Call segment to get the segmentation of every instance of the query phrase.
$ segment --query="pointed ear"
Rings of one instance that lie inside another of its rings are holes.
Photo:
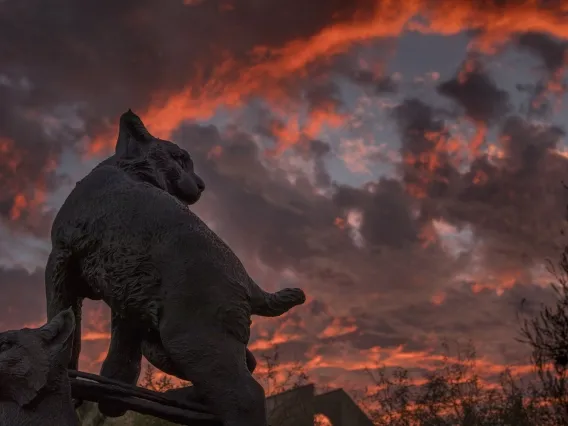
[[[48,323],[40,328],[39,329],[40,336],[47,345],[51,355],[57,355],[62,352],[67,343],[73,334],[75,326],[75,318],[72,309],[68,308],[57,315]]]
[[[115,155],[119,157],[135,157],[140,156],[145,148],[155,139],[148,131],[139,117],[130,109],[121,115],[119,126],[119,133],[115,149]]]

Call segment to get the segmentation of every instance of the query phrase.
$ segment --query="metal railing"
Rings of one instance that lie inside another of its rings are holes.
[[[222,423],[199,402],[191,402],[192,386],[162,393],[127,384],[97,375],[74,370],[68,370],[72,396],[76,401],[110,402],[126,409],[179,424],[191,426],[222,426]]]

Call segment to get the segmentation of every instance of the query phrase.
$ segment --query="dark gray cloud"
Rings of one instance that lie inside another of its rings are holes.
[[[7,219],[16,206],[21,210],[19,221],[44,236],[52,216],[44,218],[28,204],[23,206],[21,194],[33,199],[36,190],[51,191],[61,183],[52,168],[59,163],[63,149],[84,149],[82,135],[94,137],[108,130],[114,135],[113,125],[121,113],[129,107],[141,112],[193,84],[200,90],[216,68],[230,56],[236,65],[223,73],[221,83],[208,88],[211,96],[222,93],[225,84],[237,79],[245,68],[266,59],[264,55],[249,55],[255,47],[277,48],[293,40],[310,37],[328,24],[352,18],[354,14],[372,10],[374,2],[367,0],[352,2],[341,1],[291,2],[237,0],[227,9],[225,1],[209,0],[188,7],[183,1],[162,3],[150,1],[88,1],[78,4],[68,0],[57,0],[48,7],[38,0],[25,0],[21,2],[3,2],[0,8],[0,129],[0,152],[7,143],[9,156],[2,154],[0,169],[3,191],[0,201],[0,215]],[[311,86],[307,98],[316,108],[331,100],[325,96],[330,86]],[[288,84],[286,90],[299,95],[305,88]]]
[[[2,306],[2,315],[0,318],[0,330],[15,329],[20,328],[25,324],[31,327],[43,322],[46,316],[45,303],[44,272],[41,268],[30,273],[24,269],[18,268],[8,268],[0,267],[0,299]]]
[[[518,85],[517,89],[521,92],[529,94],[526,104],[522,107],[522,111],[531,116],[542,118],[548,118],[553,111],[553,103],[548,95],[550,90],[550,84],[552,81],[554,86],[560,86],[564,92],[566,85],[561,74],[568,60],[568,44],[565,40],[561,40],[548,34],[537,32],[527,32],[516,37],[516,45],[520,50],[528,52],[535,56],[539,60],[542,65],[544,75],[540,81],[533,83]]]
[[[399,88],[398,82],[390,76],[377,76],[374,72],[367,70],[357,70],[349,73],[348,75],[352,81],[364,87],[371,88],[375,95],[386,94],[394,94],[398,92]]]
[[[236,245],[246,242],[248,249],[259,253],[267,264],[279,268],[299,264],[302,260],[319,252],[323,255],[326,247],[312,247],[309,243],[309,235],[333,228],[334,220],[341,212],[324,198],[315,195],[315,189],[305,180],[300,183],[292,184],[281,169],[265,167],[261,162],[261,152],[258,146],[247,133],[236,133],[224,138],[214,126],[205,127],[189,125],[182,127],[173,135],[173,139],[186,146],[192,154],[212,193],[196,206],[196,210],[215,212],[214,219],[219,226],[218,232]],[[208,151],[215,146],[222,147],[222,155],[208,158]],[[316,147],[317,156],[321,154]],[[349,241],[345,236],[345,244]]]
[[[512,118],[503,126],[502,133],[509,137],[502,160],[496,164],[481,156],[467,173],[456,170],[442,144],[449,131],[437,112],[423,101],[408,98],[392,113],[402,144],[401,181],[384,178],[358,188],[332,183],[325,161],[332,149],[329,144],[304,135],[290,153],[314,164],[316,183],[301,175],[292,180],[273,158],[267,158],[254,137],[235,127],[220,132],[216,127],[185,124],[171,137],[192,152],[199,172],[207,182],[207,193],[195,208],[248,264],[281,271],[294,271],[311,301],[284,318],[264,322],[276,328],[265,335],[253,330],[254,339],[278,337],[278,333],[296,337],[284,344],[285,352],[297,354],[341,356],[338,346],[361,351],[376,346],[420,350],[431,347],[430,334],[467,335],[480,331],[485,341],[506,342],[511,335],[513,306],[520,295],[535,299],[546,296],[528,286],[507,290],[500,299],[488,290],[474,295],[466,285],[452,292],[453,277],[470,261],[467,255],[455,259],[436,240],[425,246],[422,235],[433,219],[442,219],[459,227],[471,226],[485,256],[484,261],[493,271],[531,266],[554,252],[559,243],[553,237],[567,201],[558,184],[566,172],[566,159],[551,151],[561,132]],[[263,61],[291,40],[305,40],[333,22],[338,24],[354,16],[370,16],[375,0],[291,2],[237,0],[230,9],[213,0],[186,7],[182,1],[160,4],[146,0],[114,2],[57,0],[48,5],[35,0],[3,2],[0,11],[0,139],[14,145],[0,161],[0,179],[6,189],[0,199],[0,212],[4,218],[11,216],[19,193],[33,200],[33,188],[51,191],[63,181],[53,170],[65,149],[80,149],[82,135],[96,136],[113,127],[120,113],[129,107],[141,112],[190,86],[196,98],[206,91],[213,97],[224,92],[227,82],[236,81],[251,65]],[[472,119],[493,123],[506,113],[507,96],[483,72],[471,73],[462,85],[454,79],[442,84],[440,91],[457,102]],[[44,318],[42,274],[6,269],[0,273],[0,294],[12,307],[0,326],[9,327]],[[291,74],[275,78],[280,90],[306,104],[309,111],[341,112],[344,107],[337,84],[329,83],[326,71],[338,64],[316,63],[301,78]],[[353,71],[352,64],[337,71],[374,95],[397,92],[396,80],[368,70]],[[83,347],[90,363],[96,364],[106,347],[108,312],[100,318],[92,306],[86,320],[94,331]],[[38,235],[45,236],[52,213],[37,212],[25,203],[19,221]],[[340,229],[335,223],[353,209],[361,215],[360,235],[364,244],[354,244],[351,228]],[[275,139],[275,128],[283,124],[265,110],[259,129],[264,137]],[[213,70],[226,60],[226,52],[236,62],[218,78]],[[320,338],[322,331],[333,326],[346,331]],[[261,283],[270,290],[282,284],[282,277]],[[429,300],[443,291],[447,298],[438,306]],[[317,193],[321,186],[334,190],[331,198]],[[483,172],[486,179],[473,185],[478,172]],[[543,59],[550,69],[556,67],[554,60]],[[265,82],[253,80],[250,85],[262,88]],[[315,340],[323,343],[312,352]]]
[[[531,53],[541,60],[547,72],[553,73],[563,67],[567,59],[566,55],[568,51],[568,43],[562,40],[557,39],[547,34],[535,32],[528,32],[518,36],[516,42],[518,47]]]
[[[418,243],[419,225],[411,213],[411,199],[399,181],[388,179],[380,179],[372,192],[346,186],[338,186],[334,198],[335,203],[343,209],[356,209],[362,212],[364,218],[361,230],[366,242],[372,247],[378,248],[382,247],[401,248]]]
[[[519,107],[519,113],[529,117],[544,119],[548,119],[553,111],[553,104],[544,95],[547,89],[547,84],[546,80],[541,80],[536,83],[517,84],[516,88],[519,93],[526,95],[526,97]]]
[[[557,128],[533,123],[519,117],[510,117],[501,124],[503,155],[497,160],[481,155],[473,163],[470,170],[457,170],[439,140],[451,135],[437,111],[420,100],[408,98],[393,113],[401,141],[401,155],[413,159],[400,165],[401,181],[383,178],[358,188],[335,184],[332,198],[317,195],[307,179],[290,182],[285,172],[266,159],[251,136],[236,129],[221,134],[214,126],[184,125],[171,137],[192,152],[199,171],[207,181],[209,194],[194,209],[214,221],[216,231],[241,253],[253,254],[264,264],[277,270],[294,269],[312,301],[289,317],[271,321],[267,331],[253,333],[256,339],[279,342],[278,336],[288,336],[281,350],[288,353],[286,360],[316,356],[337,357],[339,347],[352,352],[378,346],[393,349],[403,344],[407,351],[435,351],[432,346],[432,335],[458,339],[469,337],[494,345],[487,351],[493,359],[523,361],[526,354],[514,340],[518,329],[517,306],[523,298],[539,301],[551,300],[549,290],[533,285],[530,267],[542,264],[546,257],[553,257],[561,245],[558,232],[568,200],[561,192],[566,159],[553,150],[563,133]],[[471,282],[455,282],[455,274],[471,266],[472,257],[467,254],[452,258],[436,240],[425,248],[421,233],[435,219],[441,219],[461,229],[468,225],[472,230],[475,246],[487,273],[487,283],[481,275]],[[334,226],[335,219],[351,209],[358,211],[362,218],[360,233],[365,243],[361,248],[354,244],[347,229],[341,230]],[[295,148],[295,153],[307,160],[315,161],[328,153],[327,145],[311,141]],[[415,197],[407,187],[412,183],[420,185],[426,197]],[[343,330],[325,337],[322,330],[332,326]],[[509,285],[499,297],[494,289],[501,285]],[[207,155],[213,147],[221,147],[220,155]],[[441,301],[433,302],[435,294]]]
[[[432,198],[447,196],[452,190],[453,185],[459,174],[450,161],[450,154],[442,141],[449,136],[444,120],[439,118],[434,109],[419,99],[412,98],[405,100],[393,110],[393,117],[396,122],[401,142],[401,151],[402,160],[401,169],[403,182],[410,193],[419,198],[427,197]]]
[[[352,2],[338,0],[308,2],[296,1],[285,3],[273,1],[263,2],[240,0],[232,2],[232,9],[222,8],[223,2],[215,0],[206,1],[190,6],[181,1],[158,4],[152,1],[124,1],[119,4],[111,1],[86,1],[80,5],[68,0],[58,0],[48,7],[36,0],[27,0],[20,2],[4,2],[0,16],[0,55],[3,59],[0,69],[1,74],[27,79],[34,88],[33,105],[43,105],[84,103],[84,114],[100,125],[107,119],[112,120],[126,108],[144,109],[158,93],[162,96],[179,91],[201,72],[206,78],[227,52],[245,64],[250,63],[249,51],[259,45],[275,49],[292,40],[309,37],[330,23],[352,18],[353,14],[372,9],[374,2],[367,0]],[[240,72],[237,67],[234,77]]]
[[[308,146],[308,155],[314,160],[315,176],[315,186],[325,188],[330,186],[332,182],[331,176],[327,170],[325,162],[331,152],[331,148],[329,143],[318,140],[309,140],[307,144]]]
[[[56,167],[64,145],[71,143],[71,137],[78,135],[52,115],[45,118],[33,105],[33,88],[20,87],[13,81],[6,80],[0,87],[0,122],[0,181],[2,185],[2,192],[0,196],[0,217],[4,220],[13,220],[34,233],[42,236],[46,236],[46,225],[50,222],[52,213],[41,210],[46,194],[58,186],[65,178],[56,174]]]
[[[473,226],[476,235],[491,247],[487,254],[487,266],[492,265],[496,268],[503,268],[505,264],[513,264],[522,269],[524,265],[541,263],[547,258],[556,259],[565,242],[559,232],[564,228],[565,207],[568,202],[568,194],[562,184],[566,177],[568,160],[552,150],[564,133],[557,127],[530,123],[518,117],[511,117],[503,125],[501,131],[505,156],[499,160],[491,162],[484,156],[473,162],[470,172],[463,176],[464,184],[457,198],[448,202],[445,209],[449,220]]]
[[[336,111],[340,109],[343,104],[339,87],[334,81],[325,80],[321,82],[313,81],[309,82],[305,90],[305,94],[304,98],[308,106],[312,110],[323,110]]]
[[[396,319],[398,333],[411,334],[416,336],[417,343],[427,346],[426,339],[434,333],[443,336],[451,341],[464,341],[470,337],[487,343],[487,347],[479,348],[485,354],[500,362],[527,363],[529,354],[528,348],[515,340],[520,337],[520,329],[523,319],[536,314],[542,303],[551,304],[556,299],[552,288],[537,286],[531,283],[520,282],[499,296],[493,289],[487,288],[474,293],[473,282],[462,282],[447,290],[443,301],[438,305],[425,301],[400,308],[396,307],[391,313],[391,318]]]
[[[315,376],[331,374],[334,380],[340,379],[349,371],[347,380],[362,379],[358,374],[383,364],[392,368],[402,361],[397,356],[404,354],[405,366],[414,373],[426,372],[440,364],[439,354],[444,351],[439,340],[433,340],[433,335],[449,343],[450,356],[457,356],[459,348],[463,352],[471,341],[475,343],[483,342],[484,346],[476,348],[481,356],[479,371],[484,377],[491,379],[497,378],[491,362],[509,363],[513,365],[526,365],[529,361],[530,349],[515,339],[522,337],[519,332],[523,319],[536,314],[542,303],[549,304],[554,303],[555,295],[551,288],[521,282],[499,295],[492,289],[475,290],[474,283],[462,281],[447,289],[443,301],[436,303],[426,300],[407,303],[392,304],[386,308],[371,303],[365,306],[365,313],[352,316],[333,316],[322,312],[309,317],[311,323],[299,325],[299,320],[276,319],[279,325],[263,333],[262,342],[280,340],[286,335],[290,340],[279,346],[278,350],[284,357],[285,362],[298,361],[307,364],[321,356],[321,363],[314,363]],[[271,351],[256,350],[259,354]],[[299,309],[296,318],[303,313]],[[376,357],[377,351],[381,353],[380,358]],[[295,355],[289,356],[292,349]]]
[[[206,216],[213,213],[217,231],[232,244],[255,254],[266,264],[277,269],[290,267],[310,279],[310,291],[317,300],[318,312],[328,305],[337,310],[337,300],[343,294],[356,292],[369,299],[389,288],[388,298],[396,299],[399,291],[420,303],[443,290],[459,266],[467,266],[468,258],[451,259],[435,241],[424,250],[421,232],[433,219],[442,219],[460,228],[471,226],[490,270],[521,271],[554,255],[560,246],[559,233],[567,200],[561,185],[565,159],[551,150],[562,133],[558,128],[544,128],[513,116],[502,127],[502,135],[506,136],[503,156],[497,164],[482,156],[473,163],[470,172],[459,173],[444,154],[436,151],[436,140],[424,134],[446,132],[444,124],[427,104],[414,99],[405,101],[394,112],[402,139],[401,153],[412,155],[419,160],[402,165],[403,182],[383,178],[360,189],[336,184],[332,199],[314,195],[315,188],[303,180],[292,184],[281,170],[262,163],[257,145],[245,133],[232,133],[230,137],[220,134],[215,128],[192,125],[183,126],[173,137],[193,153],[200,171],[209,183],[210,194],[195,208]],[[362,219],[360,233],[365,243],[364,247],[356,247],[345,230],[338,230],[334,225],[335,218],[352,209],[360,212]],[[404,185],[409,182],[423,183],[427,197],[418,199],[408,194]],[[212,146],[222,146],[221,156],[206,157]],[[315,150],[324,156],[328,149],[322,144]],[[429,155],[436,155],[436,162],[423,161]],[[484,178],[474,183],[474,177],[481,173]],[[363,315],[364,310],[352,312],[356,316]],[[544,203],[533,203],[537,198]]]
[[[489,123],[493,123],[497,121],[509,111],[509,96],[507,92],[498,88],[490,76],[477,65],[473,70],[465,72],[459,77],[457,76],[450,80],[441,83],[437,88],[439,93],[457,102],[465,111],[466,115],[477,122]]]
[[[398,93],[400,88],[399,81],[391,75],[387,73],[382,65],[388,61],[390,55],[395,53],[397,45],[397,37],[386,37],[379,39],[374,39],[371,46],[355,46],[354,50],[359,54],[334,57],[333,65],[333,70],[339,75],[354,84],[365,90],[369,95],[374,96],[390,95]],[[364,63],[360,62],[360,58],[364,58]]]
[[[502,129],[502,133],[504,145],[505,164],[508,169],[525,174],[536,174],[543,165],[550,150],[556,148],[559,142],[565,135],[564,130],[558,126],[552,125],[533,124],[522,119],[514,116],[507,119],[503,124]]]
[[[409,191],[419,199],[419,207],[423,219],[441,218],[461,228],[471,225],[475,238],[486,243],[486,265],[511,270],[517,268],[522,271],[527,265],[539,264],[549,257],[556,258],[563,244],[560,232],[564,225],[564,214],[568,196],[562,184],[566,177],[567,159],[554,150],[565,132],[557,126],[540,124],[517,116],[510,116],[500,123],[499,134],[500,146],[503,151],[501,157],[491,159],[485,154],[479,155],[471,164],[469,170],[458,171],[451,160],[450,153],[440,139],[452,136],[443,121],[432,107],[416,99],[407,99],[393,111],[402,143],[401,152],[404,160],[401,168],[402,178]]]
[[[423,241],[418,235],[423,222],[412,215],[413,199],[407,195],[399,182],[387,179],[376,182],[370,187],[354,188],[343,185],[334,187],[334,194],[331,198],[316,194],[316,189],[305,179],[299,179],[292,183],[281,169],[272,166],[269,159],[262,158],[257,146],[247,134],[235,132],[222,135],[212,126],[184,125],[171,137],[189,149],[195,159],[199,172],[208,183],[208,193],[195,208],[198,213],[213,221],[215,229],[237,252],[257,258],[264,264],[276,270],[292,269],[299,275],[299,285],[305,285],[309,296],[333,310],[335,315],[348,312],[362,301],[383,293],[394,299],[409,291],[413,292],[412,298],[429,298],[436,288],[444,285],[456,269],[455,263],[436,244],[423,251]],[[365,245],[358,247],[353,239],[349,228],[339,229],[335,219],[344,217],[349,210],[358,211],[362,218],[360,234]],[[213,146],[222,146],[221,154],[213,156],[206,155]],[[406,266],[409,261],[413,264],[412,269]],[[344,298],[345,304],[337,304]]]

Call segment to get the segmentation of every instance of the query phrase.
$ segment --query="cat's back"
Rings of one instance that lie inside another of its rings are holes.
[[[106,203],[101,203],[101,200],[105,199],[110,202],[122,192],[126,192],[132,189],[134,183],[128,175],[118,168],[112,165],[103,165],[92,170],[89,174],[79,181],[75,185],[61,207],[57,216],[63,216],[84,211],[90,211],[94,213],[98,210],[106,208]]]
[[[105,238],[119,235],[125,238],[131,237],[150,238],[155,234],[163,233],[171,225],[176,226],[187,225],[199,220],[188,215],[187,207],[166,192],[150,184],[134,179],[127,173],[112,164],[102,164],[77,183],[59,210],[52,226],[52,243],[70,239],[70,233],[88,233],[94,238]]]

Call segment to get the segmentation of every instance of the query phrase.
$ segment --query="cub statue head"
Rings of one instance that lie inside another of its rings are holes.
[[[194,172],[194,165],[189,153],[172,142],[156,138],[149,133],[139,117],[129,110],[120,117],[119,134],[115,150],[116,165],[129,173],[135,178],[153,185],[167,192],[183,203],[190,205],[197,202],[205,188],[204,181]]]
[[[3,401],[14,402],[23,407],[33,401],[41,390],[48,385],[55,388],[67,374],[66,367],[71,356],[71,337],[74,331],[75,323],[73,312],[69,309],[61,312],[45,325],[36,329],[25,328],[20,330],[8,331],[0,333],[0,406]]]

